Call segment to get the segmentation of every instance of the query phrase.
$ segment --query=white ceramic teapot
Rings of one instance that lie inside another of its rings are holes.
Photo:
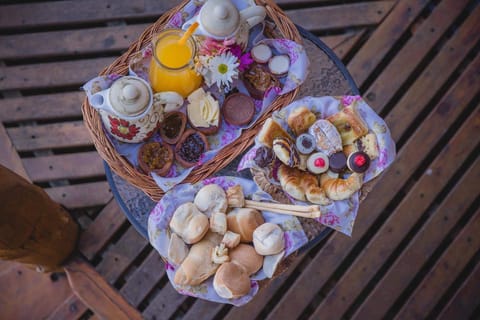
[[[200,10],[199,14],[187,21],[181,28],[186,29],[195,22],[199,22],[199,26],[195,33],[209,37],[218,40],[230,39],[235,37],[240,44],[245,44],[245,35],[248,42],[248,33],[249,29],[261,22],[265,19],[266,11],[263,6],[254,5],[239,11],[235,5],[231,0],[207,0]]]
[[[109,89],[98,92],[91,96],[90,100],[90,104],[99,111],[104,125],[108,132],[118,140],[130,143],[136,143],[141,142],[149,138],[156,130],[163,119],[163,109],[154,106],[153,101],[153,93],[151,88],[146,81],[141,78],[133,76],[125,76],[116,80]]]

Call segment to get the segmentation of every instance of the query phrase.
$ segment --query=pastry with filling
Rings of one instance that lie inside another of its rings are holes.
[[[315,114],[309,110],[306,106],[301,106],[291,111],[287,119],[288,126],[292,129],[293,133],[297,136],[301,135],[302,133],[306,133],[316,120]]]
[[[210,148],[208,142],[206,138],[202,133],[192,129],[187,129],[184,133],[180,139],[177,143],[175,147],[175,158],[184,168],[189,168],[197,164],[200,159],[201,155],[206,152]]]
[[[341,136],[343,145],[348,145],[353,143],[354,141],[368,133],[368,127],[366,123],[359,113],[357,108],[354,104],[346,107],[341,111],[327,118],[337,129]]]
[[[159,142],[147,142],[141,146],[137,155],[138,164],[140,168],[144,173],[149,174],[153,172],[160,176],[165,176],[168,174],[171,167],[173,163],[174,156],[173,151],[171,147],[165,143]]]

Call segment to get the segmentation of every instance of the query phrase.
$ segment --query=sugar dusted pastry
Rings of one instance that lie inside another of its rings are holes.
[[[311,125],[316,121],[316,117],[314,113],[309,110],[306,106],[302,106],[292,110],[287,119],[288,126],[292,129],[293,133],[297,136],[301,135],[302,133],[306,133]]]
[[[309,129],[309,134],[315,138],[316,144],[316,149],[328,155],[329,156],[337,152],[342,151],[342,142],[341,137],[338,131],[333,124],[328,121],[323,119],[318,119]]]
[[[327,120],[334,124],[341,136],[343,145],[351,144],[357,139],[367,134],[368,132],[368,127],[366,123],[359,113],[357,108],[355,105],[351,105],[346,107],[341,111],[327,118]]]

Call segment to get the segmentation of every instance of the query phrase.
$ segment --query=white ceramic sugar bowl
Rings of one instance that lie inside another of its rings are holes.
[[[265,19],[266,11],[264,7],[255,5],[251,6],[239,11],[235,5],[231,0],[207,0],[200,10],[199,14],[195,16],[184,24],[182,28],[186,29],[196,21],[200,24],[195,33],[202,35],[218,40],[223,40],[235,37],[242,43],[246,33],[248,42],[248,33],[249,29],[261,22]]]
[[[141,78],[133,76],[125,76],[116,80],[108,89],[95,93],[89,100],[91,105],[99,111],[104,125],[107,131],[115,138],[120,141],[131,143],[136,143],[144,141],[150,137],[158,127],[163,118],[163,108],[153,105],[153,93],[151,88],[146,81]]]

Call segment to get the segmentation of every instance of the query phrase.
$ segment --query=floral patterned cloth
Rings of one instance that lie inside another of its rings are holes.
[[[379,157],[373,160],[364,177],[364,184],[377,176],[389,166],[394,160],[396,153],[395,143],[391,137],[390,132],[386,124],[364,100],[359,96],[349,96],[333,97],[327,96],[325,97],[306,97],[293,102],[289,105],[281,110],[274,112],[272,118],[281,125],[284,129],[288,130],[287,118],[291,111],[301,106],[307,107],[320,118],[326,118],[338,112],[348,105],[355,104],[360,114],[367,124],[370,132],[372,132],[376,135],[379,148]],[[359,196],[357,192],[348,199],[340,201],[334,201],[329,205],[320,207],[323,214],[318,220],[321,223],[345,234],[351,236],[359,205]],[[255,146],[246,153],[240,162],[238,171],[256,166],[253,160],[257,149],[261,146],[256,138]],[[306,203],[292,199],[296,204],[304,204]],[[280,184],[272,179],[271,183]]]
[[[271,88],[266,92],[263,100],[255,100],[256,112],[251,124],[252,125],[279,95],[285,94],[297,88],[306,78],[308,74],[309,61],[304,47],[287,39],[264,39],[262,25],[258,25],[250,31],[248,50],[256,43],[265,43],[272,47],[276,54],[287,54],[290,58],[290,66],[288,74],[281,80],[283,88]],[[222,119],[219,132],[212,136],[207,137],[211,149],[202,155],[197,166],[204,164],[215,157],[220,150],[241,136],[242,130],[247,129],[250,125],[241,127],[230,125]],[[162,190],[167,191],[184,180],[196,166],[186,169],[175,162],[167,176],[161,177],[152,172],[152,177]],[[152,56],[152,47],[149,45],[131,58],[129,68],[130,75],[136,75],[148,81],[148,70]],[[166,28],[179,28],[197,13],[205,1],[192,0],[180,11],[175,14],[167,24]],[[114,139],[110,139],[118,153],[127,158],[134,167],[138,166],[137,159],[137,153],[141,144],[122,143]],[[96,92],[109,88],[112,83],[111,79],[116,79],[119,75],[110,75],[92,79],[83,86],[89,98]],[[240,11],[254,4],[252,0],[232,0]],[[241,92],[250,95],[241,80],[235,80],[232,86]],[[212,87],[208,89],[218,99],[221,106],[224,99],[222,94]],[[152,140],[161,141],[159,135],[154,135]],[[180,110],[185,113],[185,106]]]
[[[267,278],[262,269],[251,277],[251,289],[248,295],[242,297],[237,299],[228,300],[218,296],[213,288],[213,276],[200,285],[196,286],[178,286],[173,281],[176,271],[179,266],[168,260],[168,243],[169,245],[168,226],[170,221],[176,208],[180,205],[187,202],[192,202],[196,194],[201,187],[210,184],[216,184],[225,189],[238,184],[242,186],[245,196],[255,200],[263,200],[272,201],[270,195],[260,190],[253,181],[235,177],[214,177],[216,178],[206,179],[196,184],[181,184],[175,187],[164,195],[164,196],[151,212],[148,221],[148,232],[150,241],[153,247],[168,261],[166,269],[169,280],[174,287],[179,293],[212,301],[222,303],[229,303],[238,306],[242,305],[251,300],[258,290],[258,285],[257,280],[261,280]],[[266,222],[270,222],[278,224],[282,228],[285,233],[285,257],[294,252],[306,244],[308,240],[297,218],[293,216],[277,214],[265,211],[262,214]]]

